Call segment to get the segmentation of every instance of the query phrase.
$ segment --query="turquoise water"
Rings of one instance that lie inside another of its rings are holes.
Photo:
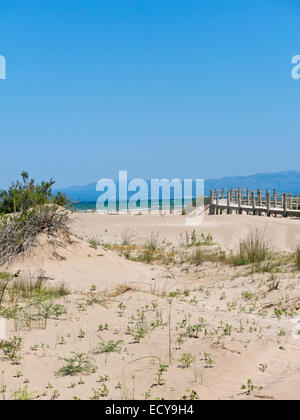
[[[178,210],[183,209],[183,205],[182,200],[174,200],[152,200],[151,205],[151,210],[159,210],[160,208],[165,209],[170,209]],[[97,210],[97,202],[80,202],[82,203],[77,203],[73,205],[73,210],[80,212],[89,212]],[[149,200],[140,201],[139,206],[134,203],[128,202],[128,210],[143,211],[150,209],[150,202],[147,201]],[[126,207],[126,202],[117,202],[118,210],[125,210],[127,206]],[[116,209],[114,205],[110,205],[100,210],[101,211],[115,211]],[[192,199],[185,202],[185,207],[192,207]]]

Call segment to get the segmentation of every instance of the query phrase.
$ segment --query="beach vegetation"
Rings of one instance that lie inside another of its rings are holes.
[[[124,246],[130,246],[134,244],[134,241],[136,237],[136,233],[128,229],[126,229],[126,230],[122,232],[121,237],[121,245]]]
[[[296,249],[295,254],[295,260],[297,268],[300,269],[300,247],[299,245]]]
[[[111,353],[120,353],[121,351],[121,344],[123,344],[123,341],[121,340],[116,341],[110,340],[107,342],[105,342],[101,337],[97,337],[99,338],[99,342],[97,346],[94,350],[93,352],[94,354]]]
[[[185,368],[189,368],[194,361],[195,361],[195,357],[190,353],[183,353],[180,358],[179,361],[182,367]]]
[[[81,374],[88,375],[95,372],[97,369],[93,359],[88,355],[84,353],[80,353],[72,352],[72,356],[68,358],[61,358],[65,363],[65,365],[59,369],[56,373],[56,375],[63,376],[76,376],[77,374]]]
[[[96,250],[97,250],[99,245],[100,245],[100,242],[95,238],[91,238],[90,240],[89,238],[89,242],[88,240],[90,248],[92,248]]]
[[[274,257],[274,253],[269,242],[265,238],[264,231],[255,230],[250,233],[245,239],[241,239],[238,246],[238,250],[236,254],[232,258],[234,265],[241,265],[258,264]]]
[[[44,205],[24,210],[20,213],[9,215],[4,215],[0,216],[0,265],[11,262],[19,255],[27,253],[37,245],[39,236],[44,233],[48,238],[52,238],[55,243],[59,235],[64,237],[68,240],[70,239],[69,234],[70,222],[69,215],[58,206],[54,205]]]
[[[52,194],[52,188],[55,183],[56,182],[52,179],[46,182],[36,183],[34,179],[30,178],[28,172],[24,171],[21,174],[21,180],[17,180],[17,182],[13,182],[7,190],[0,190],[0,213],[4,214],[22,212],[30,209],[38,205],[43,205],[51,203],[60,206],[70,206],[70,202],[64,194],[58,193],[55,195]]]
[[[4,356],[8,358],[12,363],[16,365],[20,363],[21,358],[20,354],[22,346],[22,339],[16,336],[12,338],[12,339],[0,341],[0,350],[3,352]]]
[[[12,399],[15,400],[22,401],[26,401],[33,400],[38,398],[38,393],[36,392],[29,392],[28,390],[28,386],[25,386],[24,388],[14,392],[12,395]]]

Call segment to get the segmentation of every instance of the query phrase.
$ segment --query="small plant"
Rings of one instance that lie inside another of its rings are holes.
[[[285,311],[277,308],[274,308],[274,315],[279,319],[283,318],[282,317],[285,313]]]
[[[58,397],[59,399],[60,393],[56,388],[53,392],[52,397],[51,395],[51,400],[56,400]]]
[[[16,336],[12,339],[3,341],[0,342],[0,348],[3,352],[5,356],[9,358],[13,364],[19,364],[21,359],[20,354],[21,349],[22,345],[22,339]]]
[[[101,324],[98,326],[98,331],[102,331],[107,330],[109,329],[109,325],[107,323],[103,324],[105,325]]]
[[[185,245],[188,249],[188,247],[197,246],[210,246],[214,244],[213,241],[212,235],[209,233],[206,235],[202,232],[199,237],[194,229],[191,234],[191,235],[187,232],[186,231],[185,240]]]
[[[94,363],[94,360],[87,355],[83,353],[78,353],[72,352],[73,356],[69,358],[61,358],[66,364],[56,372],[57,375],[68,376],[74,376],[80,373],[83,374],[88,375],[95,372],[97,368]]]
[[[212,368],[212,367],[215,363],[215,361],[214,361],[209,353],[204,353],[204,356],[206,364],[206,368]]]
[[[255,388],[251,379],[248,379],[247,383],[246,385],[242,385],[241,390],[244,390],[246,395],[250,396],[253,391],[254,391],[254,387]]]
[[[89,240],[89,244],[90,248],[92,248],[96,250],[98,249],[98,247],[100,244],[98,240],[94,238],[92,238]]]
[[[150,400],[151,398],[151,393],[150,389],[144,393],[144,396],[145,400]]]
[[[38,398],[38,394],[37,392],[33,392],[29,393],[28,391],[28,387],[26,386],[21,390],[19,390],[13,393],[12,398],[15,400],[24,401],[28,400],[32,400]]]
[[[58,345],[65,345],[66,343],[66,341],[64,337],[62,336],[61,336],[58,343],[60,344]]]
[[[263,373],[267,370],[267,364],[265,364],[261,363],[259,366],[259,370]]]
[[[230,336],[232,331],[232,326],[228,324],[227,323],[224,329],[224,335],[226,335]]]
[[[190,391],[189,389],[185,389],[187,390],[185,391],[187,394],[186,396],[185,394],[182,398],[182,400],[191,400],[191,401],[195,400],[199,400],[200,398],[198,394],[195,390]]]
[[[93,395],[91,398],[91,400],[100,400],[100,398],[107,398],[109,395],[109,391],[105,383],[102,383],[101,387],[98,389],[93,389],[94,394]]]
[[[99,341],[98,345],[94,351],[95,354],[110,353],[114,352],[119,353],[120,353],[121,349],[120,346],[123,342],[122,340],[116,341],[111,340],[106,343],[106,342],[99,337]]]
[[[80,330],[78,337],[78,338],[83,339],[84,339],[85,335],[85,331],[81,329]]]
[[[17,371],[14,377],[17,378],[18,378],[22,377],[22,373],[19,371]]]
[[[162,377],[163,375],[167,370],[169,366],[165,364],[160,364],[158,371],[156,375],[155,379],[157,383],[157,385],[164,385],[165,382],[163,378]]]
[[[189,368],[193,362],[194,362],[196,358],[190,353],[183,353],[180,358],[179,361],[184,368]]]
[[[52,302],[39,303],[39,302],[35,305],[36,307],[37,313],[32,315],[34,319],[35,318],[43,318],[45,321],[49,319],[57,319],[61,316],[67,313],[66,309],[63,305],[59,304],[56,304]]]
[[[109,381],[110,379],[108,375],[100,375],[98,378],[97,382],[100,383],[104,383]]]
[[[118,306],[119,310],[118,311],[119,316],[122,317],[126,309],[126,305],[122,302],[120,302],[120,304]]]

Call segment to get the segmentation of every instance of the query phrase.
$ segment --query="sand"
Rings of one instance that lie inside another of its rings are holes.
[[[69,244],[62,241],[56,249],[44,237],[41,245],[33,253],[0,270],[14,272],[21,269],[21,276],[34,277],[42,272],[49,286],[65,281],[71,293],[67,296],[56,299],[54,303],[65,306],[66,313],[54,319],[48,319],[46,326],[35,323],[27,327],[12,320],[7,320],[7,338],[22,337],[21,362],[16,365],[0,352],[0,372],[4,372],[0,384],[7,387],[1,395],[8,399],[21,397],[17,392],[27,387],[28,398],[47,399],[99,398],[104,399],[179,399],[196,397],[202,399],[300,399],[300,319],[297,312],[299,300],[300,274],[290,260],[272,273],[251,272],[251,266],[236,267],[218,262],[206,262],[198,266],[185,260],[180,264],[143,263],[128,260],[120,254],[122,247],[112,248],[106,244],[121,244],[122,233],[127,229],[135,233],[134,243],[141,244],[153,233],[159,234],[166,255],[172,247],[179,248],[186,231],[192,232],[193,228],[185,226],[183,216],[117,216],[94,214],[77,214],[73,216],[73,229],[77,236]],[[239,239],[254,229],[264,230],[276,250],[289,253],[300,241],[300,220],[247,216],[225,215],[220,216],[206,216],[203,226],[196,228],[198,233],[211,233],[215,241],[223,248],[235,248]],[[73,352],[83,353],[92,359],[97,371],[87,375],[80,373],[75,376],[58,375],[57,371],[66,364],[61,358],[69,358]],[[111,340],[119,343],[119,352],[94,354],[100,339],[107,343]],[[147,332],[138,341],[131,331],[137,331],[138,326],[146,328]],[[101,243],[97,249],[92,249],[87,241],[96,237]],[[183,353],[192,358],[190,366],[184,367],[181,360]],[[250,378],[254,386],[248,394],[242,388]],[[168,365],[159,380],[157,376],[161,365]],[[274,308],[286,311],[275,316]],[[194,325],[198,325],[199,331],[195,332]]]
[[[180,234],[184,235],[186,231],[191,232],[195,228],[185,225],[185,216],[136,215],[103,215],[95,213],[79,213],[73,216],[76,222],[76,232],[86,238],[98,237],[104,241],[113,242],[119,242],[123,232],[127,229],[137,233],[137,240],[142,241],[153,232],[159,232],[161,236],[174,243],[180,242]],[[246,215],[233,215],[209,216],[206,214],[203,225],[196,229],[206,234],[210,232],[219,244],[226,248],[231,248],[235,247],[241,237],[245,236],[254,229],[264,230],[267,238],[271,240],[278,249],[284,250],[290,252],[299,244],[300,238],[300,220],[296,220],[289,218],[280,218]]]

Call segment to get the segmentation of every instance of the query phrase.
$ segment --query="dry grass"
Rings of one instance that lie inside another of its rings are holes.
[[[300,269],[300,246],[297,246],[297,247],[295,251],[295,262],[298,269]]]
[[[69,237],[69,228],[70,222],[68,214],[55,205],[40,206],[11,216],[2,216],[0,219],[0,266],[6,263],[10,263],[19,255],[28,252],[37,244],[39,235],[43,233],[50,237],[54,237],[62,234]]]
[[[262,232],[255,230],[248,235],[245,239],[240,240],[238,248],[237,254],[232,257],[233,264],[238,266],[241,265],[258,264],[266,260],[270,260],[274,257],[274,253],[269,242],[265,238],[264,232]]]

